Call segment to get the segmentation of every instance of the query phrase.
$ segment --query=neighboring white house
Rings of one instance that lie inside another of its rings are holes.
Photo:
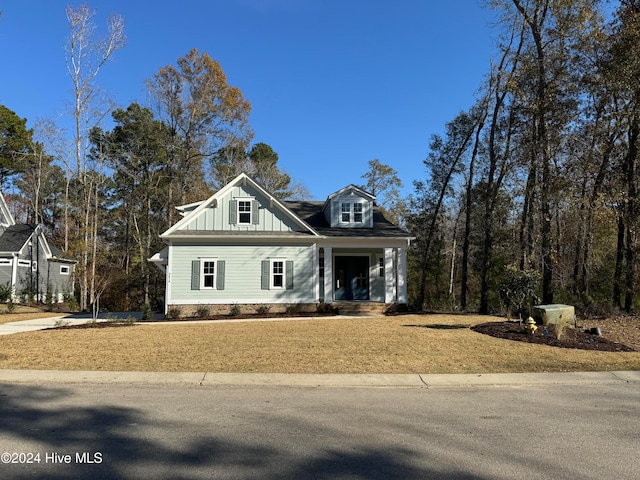
[[[77,262],[66,257],[62,251],[47,241],[41,225],[17,224],[6,203],[0,191],[0,285],[11,287],[14,301],[29,300],[54,303],[62,302],[65,294],[74,294],[74,269]]]
[[[168,245],[149,260],[166,272],[165,314],[172,307],[179,308],[184,316],[191,314],[201,305],[224,306],[229,312],[229,304],[249,309],[260,305],[281,306],[296,304],[314,306],[319,302],[376,302],[382,304],[407,303],[406,256],[411,237],[407,232],[389,222],[374,204],[375,197],[352,185],[332,194],[323,202],[278,200],[244,173],[206,200],[177,208],[184,217],[160,236]]]

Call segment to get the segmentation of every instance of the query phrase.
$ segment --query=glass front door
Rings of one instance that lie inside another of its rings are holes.
[[[335,256],[335,273],[334,282],[335,300],[369,300],[369,258],[365,256],[351,257]]]

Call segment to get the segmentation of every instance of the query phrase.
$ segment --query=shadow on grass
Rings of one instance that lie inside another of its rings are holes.
[[[405,324],[404,327],[426,328],[430,329],[445,330],[468,329],[472,327],[470,325],[460,324]]]

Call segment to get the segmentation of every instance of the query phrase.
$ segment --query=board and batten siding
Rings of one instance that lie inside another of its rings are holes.
[[[184,229],[191,231],[247,231],[270,232],[289,232],[296,229],[295,222],[276,208],[272,207],[269,199],[256,190],[247,185],[232,188],[224,197],[218,199],[216,203],[202,210]],[[232,202],[237,199],[253,199],[252,208],[252,215],[257,214],[249,225],[240,225],[235,222],[232,223],[232,218],[236,218],[236,212],[232,210]],[[257,212],[253,211],[257,206]]]
[[[313,265],[315,246],[311,244],[286,246],[278,245],[179,245],[173,245],[170,251],[171,277],[169,281],[168,304],[220,304],[243,303],[316,303],[314,284],[316,272]],[[200,258],[205,259],[214,258],[224,263],[224,289],[192,289],[192,263]],[[264,289],[262,279],[262,262],[275,259],[292,262],[293,272],[293,289]]]

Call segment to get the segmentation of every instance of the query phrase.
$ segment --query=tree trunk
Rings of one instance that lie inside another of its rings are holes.
[[[622,306],[621,302],[622,286],[622,277],[624,265],[625,253],[625,239],[626,227],[623,213],[620,213],[618,220],[616,256],[616,261],[613,286],[613,307],[620,309]]]

